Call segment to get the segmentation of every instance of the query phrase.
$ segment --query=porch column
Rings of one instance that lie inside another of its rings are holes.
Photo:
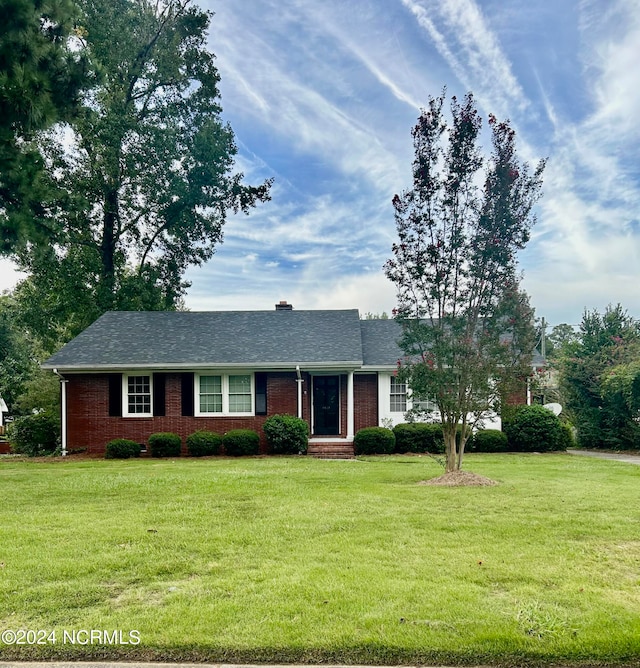
[[[297,417],[303,419],[303,390],[302,386],[303,382],[299,364],[296,367],[296,372],[297,376],[296,380],[297,386]]]
[[[354,371],[349,371],[347,379],[347,439],[354,439]]]

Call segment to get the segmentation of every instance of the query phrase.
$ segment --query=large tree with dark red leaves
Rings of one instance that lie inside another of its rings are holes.
[[[461,101],[452,97],[450,121],[444,116],[445,92],[441,96],[430,99],[412,132],[415,152],[412,187],[393,199],[398,237],[384,271],[397,287],[398,304],[397,317],[404,325],[401,346],[406,356],[398,362],[400,376],[407,381],[415,406],[426,400],[436,403],[446,443],[446,471],[460,470],[470,428],[481,423],[528,373],[534,343],[533,316],[526,294],[520,289],[515,253],[526,245],[534,219],[533,206],[540,196],[544,160],[532,170],[517,158],[514,132],[509,123],[489,116],[492,150],[486,157],[479,146],[482,122],[471,93]]]

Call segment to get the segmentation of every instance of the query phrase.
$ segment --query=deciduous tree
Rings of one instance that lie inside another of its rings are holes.
[[[415,152],[412,187],[393,199],[398,240],[393,246],[393,256],[386,264],[386,275],[396,284],[398,296],[397,316],[404,326],[401,344],[406,356],[399,363],[399,374],[408,380],[414,399],[436,401],[446,443],[446,471],[460,469],[470,425],[477,423],[499,404],[500,397],[512,391],[515,378],[522,380],[529,371],[534,339],[533,319],[527,296],[520,290],[515,253],[527,243],[530,227],[535,221],[532,209],[540,194],[544,160],[532,170],[517,158],[514,132],[508,123],[489,116],[492,145],[491,156],[484,158],[478,141],[482,123],[471,93],[462,101],[452,98],[450,123],[444,117],[445,93],[429,101],[412,132]]]
[[[576,342],[571,344],[559,361],[562,400],[576,427],[579,446],[587,448],[600,448],[623,449],[640,447],[640,426],[638,422],[640,402],[640,324],[635,320],[619,305],[609,305],[602,314],[595,310],[585,311]]]
[[[269,181],[254,187],[243,182],[243,175],[233,170],[237,150],[232,129],[222,119],[214,54],[206,47],[210,15],[186,0],[149,1],[143,0],[77,0],[82,13],[75,37],[79,47],[88,57],[96,83],[84,96],[82,108],[66,128],[56,128],[40,140],[51,188],[58,194],[40,213],[40,226],[48,230],[47,244],[26,243],[15,252],[22,268],[31,274],[30,293],[50,318],[67,318],[81,328],[105,310],[123,308],[167,309],[177,307],[185,290],[184,271],[211,258],[221,238],[228,212],[249,211],[257,202],[269,199]]]
[[[9,252],[18,241],[37,236],[40,231],[34,223],[34,216],[50,196],[42,179],[43,163],[37,147],[30,141],[35,133],[61,120],[69,120],[78,108],[80,89],[87,83],[85,58],[82,51],[69,49],[69,40],[78,10],[71,0],[3,0],[0,6],[0,234],[0,252]]]
[[[6,402],[12,414],[15,409],[15,405],[18,398],[26,388],[29,378],[35,373],[36,369],[33,347],[29,339],[25,336],[16,320],[15,303],[8,295],[0,296],[0,395]]]

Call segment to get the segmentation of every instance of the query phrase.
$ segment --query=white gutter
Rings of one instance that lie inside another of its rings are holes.
[[[351,441],[354,437],[354,371],[349,371],[347,378],[347,439]]]
[[[153,371],[158,370],[167,372],[192,371],[205,369],[228,370],[244,369],[259,370],[291,370],[291,362],[270,362],[260,363],[254,362],[232,363],[218,362],[172,363],[166,363],[108,364],[101,364],[93,365],[89,364],[67,365],[63,367],[56,365],[55,369],[61,370],[62,373],[80,373],[84,372],[97,373],[123,372],[141,369]],[[308,369],[314,369],[324,371],[339,371],[362,368],[362,360],[353,360],[355,361],[300,362],[298,366],[303,366]],[[47,370],[54,370],[54,365],[44,364],[40,368]],[[395,369],[396,365],[388,367]]]
[[[55,367],[52,371],[60,378],[61,390],[61,439],[62,455],[64,458],[67,454],[67,404],[66,385],[69,381],[60,374]]]
[[[302,388],[303,380],[301,376],[300,366],[296,364],[296,371],[297,377],[296,381],[297,385],[297,398],[298,414],[298,418],[302,419],[303,415],[303,407],[302,396],[303,398]]]

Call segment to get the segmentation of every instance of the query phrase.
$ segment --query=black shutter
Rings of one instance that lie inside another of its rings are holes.
[[[122,416],[122,374],[109,374],[108,378],[109,384],[109,416],[116,417]]]
[[[182,373],[181,381],[182,391],[182,416],[194,416],[194,373]]]
[[[267,373],[263,372],[255,373],[255,411],[256,415],[267,415]]]
[[[165,416],[166,414],[165,403],[166,405],[165,399],[166,373],[153,373],[153,416]]]

